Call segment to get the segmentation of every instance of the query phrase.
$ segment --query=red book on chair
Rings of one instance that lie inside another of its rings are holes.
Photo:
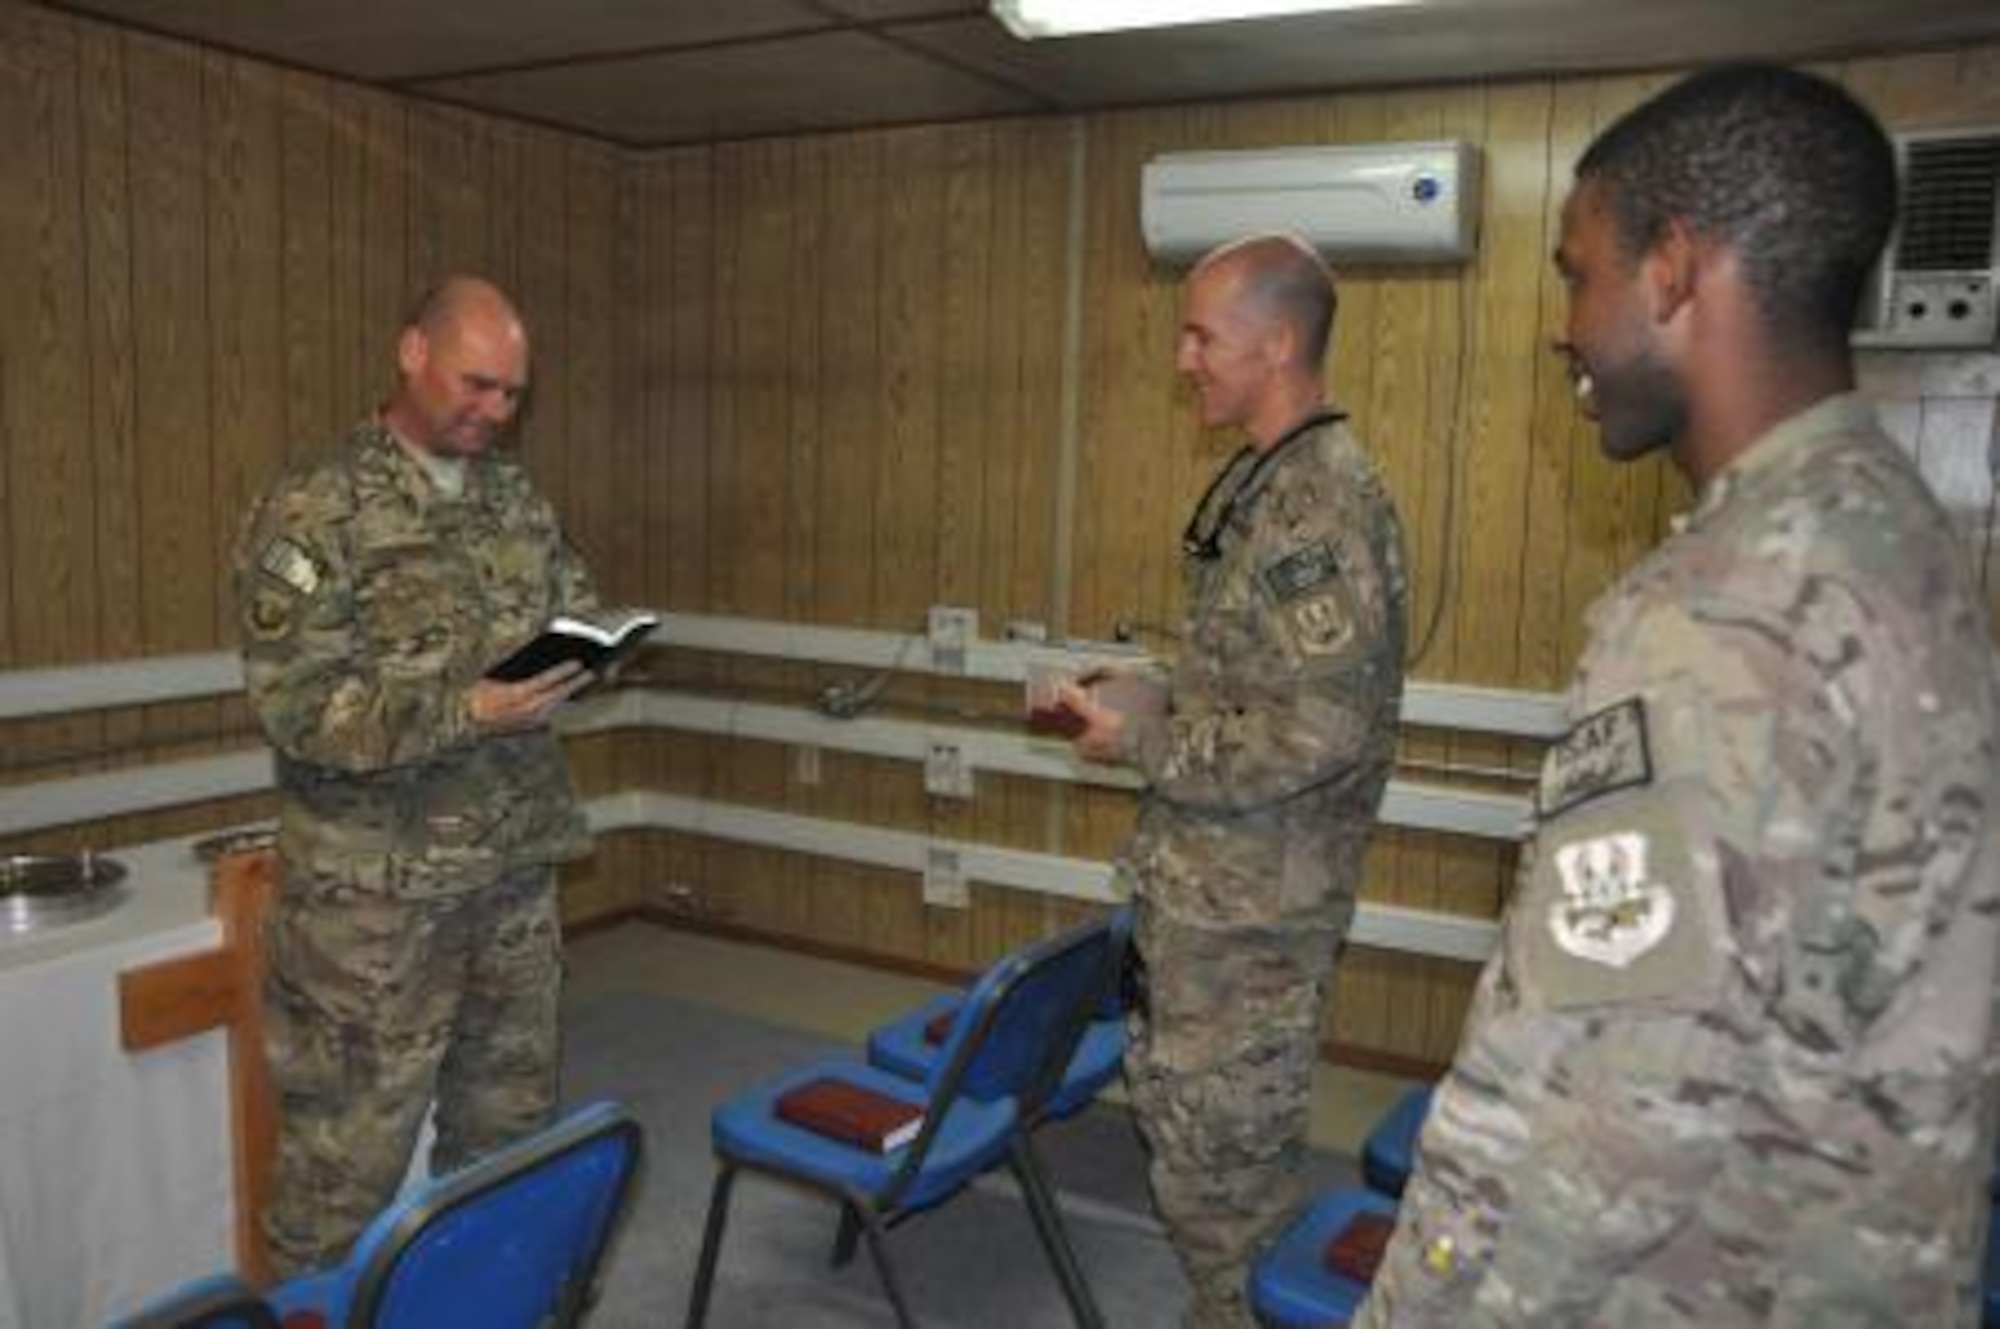
[[[1338,1274],[1364,1283],[1372,1282],[1396,1225],[1393,1217],[1372,1213],[1355,1214],[1328,1243],[1324,1257],[1326,1265]]]
[[[824,1136],[874,1152],[887,1153],[908,1143],[920,1132],[923,1122],[922,1108],[850,1082],[831,1077],[822,1077],[796,1086],[775,1099],[774,1110],[777,1117]]]

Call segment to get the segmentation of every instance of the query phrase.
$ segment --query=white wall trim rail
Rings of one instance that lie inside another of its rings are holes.
[[[1139,782],[1127,770],[1078,762],[1062,742],[1002,731],[865,716],[842,721],[802,708],[723,700],[689,693],[631,690],[584,703],[562,727],[570,735],[634,728],[658,729],[805,746],[922,764],[934,743],[955,745],[969,769],[1058,782],[1136,789]],[[273,779],[269,755],[259,749],[0,788],[0,835],[146,812],[268,790]],[[1388,825],[1506,840],[1520,837],[1530,811],[1525,798],[1393,779],[1386,794],[1380,819]]]
[[[1066,646],[973,638],[964,649],[962,670],[938,663],[926,634],[819,626],[798,623],[662,611],[656,642],[693,649],[876,670],[891,670],[1020,682],[1029,663],[1142,662],[1148,657],[1113,644],[1089,642]],[[238,657],[231,651],[107,663],[0,672],[0,720],[233,694],[243,686]],[[1557,694],[1413,681],[1406,689],[1402,720],[1405,724],[1535,739],[1555,738],[1566,731],[1562,698]]]
[[[922,874],[934,851],[956,853],[965,879],[1038,893],[1099,902],[1114,902],[1111,865],[1099,861],[999,847],[652,792],[636,792],[592,801],[591,810],[594,830],[658,829],[766,848],[785,850]],[[1477,963],[1486,960],[1497,940],[1497,925],[1490,921],[1363,901],[1358,907],[1349,938],[1356,945]]]

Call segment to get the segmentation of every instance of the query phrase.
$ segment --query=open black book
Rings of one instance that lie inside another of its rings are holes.
[[[601,677],[632,654],[660,622],[656,615],[643,611],[634,611],[593,622],[572,616],[557,616],[536,636],[486,670],[486,678],[510,683],[525,680],[572,659]]]

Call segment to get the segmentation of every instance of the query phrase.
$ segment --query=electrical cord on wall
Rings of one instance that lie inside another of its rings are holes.
[[[1449,431],[1446,440],[1446,492],[1439,544],[1439,581],[1428,619],[1414,649],[1407,654],[1404,666],[1406,674],[1412,674],[1433,646],[1458,578],[1462,544],[1455,532],[1469,401],[1469,385],[1474,343],[1473,279],[1469,275],[1461,281],[1459,292],[1459,317],[1455,379]]]
[[[814,702],[816,711],[830,718],[848,720],[859,718],[870,708],[894,674],[903,668],[914,643],[920,639],[927,639],[927,631],[921,630],[904,637],[889,665],[859,680],[841,679],[828,684],[819,691]]]

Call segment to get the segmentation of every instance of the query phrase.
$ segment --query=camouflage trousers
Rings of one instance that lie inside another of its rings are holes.
[[[434,1175],[448,1172],[551,1121],[556,1099],[560,946],[553,868],[538,866],[509,872],[490,886],[447,897],[408,901],[361,894],[327,881],[287,878],[267,927],[267,1051],[280,1109],[278,1162],[273,1199],[264,1224],[275,1265],[284,1275],[339,1261],[368,1222],[393,1199],[408,1169],[426,1111],[436,1101],[436,1139],[429,1165]]]
[[[1147,970],[1147,1005],[1130,1016],[1125,1072],[1137,1122],[1150,1151],[1149,1176],[1154,1201],[1194,1292],[1185,1323],[1193,1329],[1256,1329],[1244,1292],[1250,1264],[1303,1201],[1301,1171],[1307,1143],[1312,1070],[1317,1058],[1322,999],[1336,943],[1335,929],[1313,925],[1215,929],[1176,923],[1141,904],[1137,940]]]

